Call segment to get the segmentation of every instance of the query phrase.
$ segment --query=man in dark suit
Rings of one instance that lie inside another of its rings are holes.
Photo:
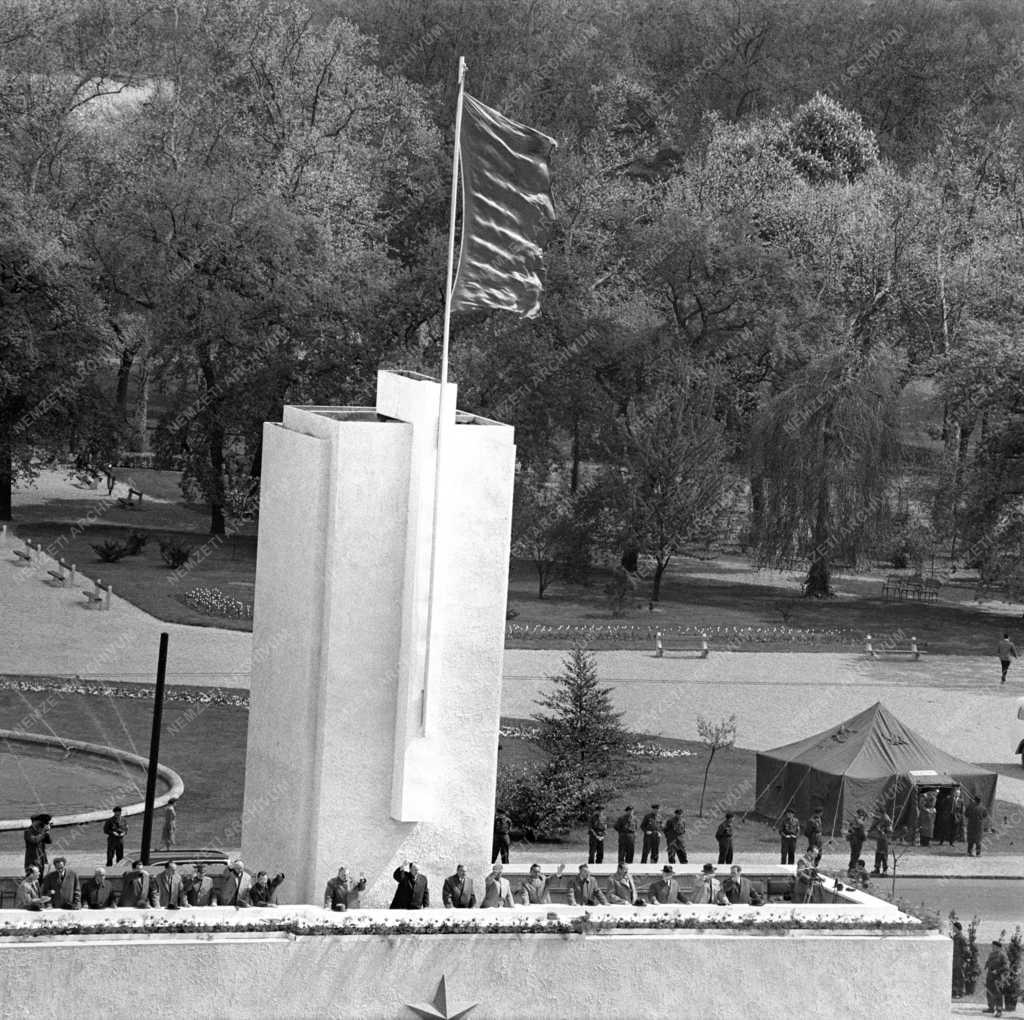
[[[67,867],[66,858],[60,857],[54,859],[54,869],[44,877],[41,887],[42,893],[50,897],[50,906],[59,909],[81,909],[81,891],[77,873]]]
[[[678,883],[674,876],[674,870],[671,865],[665,865],[662,870],[662,876],[650,885],[648,891],[648,902],[653,905],[679,903],[687,903],[688,901],[685,895],[680,891]]]
[[[176,862],[168,861],[155,881],[156,896],[159,906],[169,909],[175,910],[187,905],[184,886],[181,876],[177,872]]]
[[[128,831],[127,823],[122,819],[122,807],[114,807],[111,817],[104,823],[103,830],[107,837],[106,866],[110,867],[116,862],[120,862],[124,857],[124,840]]]
[[[429,907],[429,894],[427,878],[419,872],[417,865],[413,862],[404,862],[392,875],[398,886],[389,908],[394,909],[421,909]]]
[[[286,877],[284,873],[278,873],[271,877],[264,871],[258,871],[250,889],[250,898],[253,907],[277,906],[276,890]]]
[[[729,903],[759,906],[763,904],[763,898],[754,888],[750,880],[742,876],[741,867],[737,865],[733,865],[730,870],[730,875],[722,882],[722,888]]]
[[[473,886],[473,880],[467,877],[465,868],[462,864],[458,864],[455,873],[444,880],[442,895],[443,905],[448,908],[472,908],[477,904]]]
[[[106,879],[106,872],[104,868],[98,866],[94,871],[94,875],[82,883],[81,894],[84,907],[90,909],[105,909],[117,907],[118,901],[113,887]]]
[[[588,865],[580,865],[578,876],[569,883],[568,894],[568,901],[570,905],[582,905],[587,906],[607,903],[607,899],[599,887],[597,880],[590,877]]]
[[[143,909],[158,906],[156,887],[150,876],[144,869],[141,860],[132,861],[132,869],[124,874],[120,902],[120,906]]]
[[[43,813],[32,816],[30,827],[23,831],[25,847],[24,864],[25,870],[33,866],[38,868],[40,876],[45,875],[48,858],[46,846],[52,842],[50,834],[50,825],[51,815]]]

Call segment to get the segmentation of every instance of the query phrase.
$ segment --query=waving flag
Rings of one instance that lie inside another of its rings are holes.
[[[462,245],[451,305],[453,311],[494,309],[510,311],[531,318],[539,315],[540,306],[542,253],[554,215],[550,192],[549,158],[557,143],[544,133],[512,120],[465,94],[459,143],[463,201]]]

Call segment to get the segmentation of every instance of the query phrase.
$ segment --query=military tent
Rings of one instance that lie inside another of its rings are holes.
[[[913,832],[917,815],[917,792],[924,788],[944,789],[958,785],[967,793],[979,798],[991,815],[994,804],[997,774],[954,757],[909,729],[879,702],[859,714],[827,730],[791,744],[756,754],[756,812],[774,821],[790,808],[804,821],[814,808],[822,808],[824,833],[838,836],[857,808],[862,808],[873,818],[883,807],[893,820],[897,834],[901,828]]]

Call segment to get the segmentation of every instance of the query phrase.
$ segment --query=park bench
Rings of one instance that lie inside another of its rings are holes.
[[[694,651],[699,653],[698,657],[702,659],[707,658],[709,654],[709,648],[706,634],[702,634],[698,637],[691,635],[682,635],[678,637],[665,637],[661,631],[656,631],[654,636],[655,644],[655,657],[662,658],[666,650],[673,651]]]
[[[128,497],[118,497],[118,503],[122,509],[137,509],[143,498],[143,492],[130,487],[128,493]]]
[[[50,578],[60,586],[65,587],[70,583],[74,583],[76,566],[72,563],[69,567],[61,558],[58,562],[58,567],[57,571],[48,569],[47,572]]]
[[[18,549],[12,550],[15,556],[24,564],[31,564],[32,560],[31,551],[31,547],[29,546],[29,551]]]
[[[96,588],[92,590],[83,589],[82,592],[86,599],[86,608],[106,609],[110,610],[110,597],[112,589],[109,585],[105,588],[102,585],[101,579],[97,578],[96,583]]]
[[[911,636],[909,648],[902,648],[887,643],[883,640],[882,646],[876,647],[872,635],[868,634],[865,641],[865,653],[868,658],[875,659],[882,655],[887,656],[908,656],[917,662],[921,656],[916,637]]]

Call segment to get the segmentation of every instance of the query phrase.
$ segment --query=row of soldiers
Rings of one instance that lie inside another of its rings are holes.
[[[632,805],[627,805],[612,827],[617,834],[617,864],[634,863],[637,837],[642,835],[641,863],[658,863],[661,847],[661,840],[664,835],[669,863],[688,863],[685,841],[686,825],[682,808],[678,808],[668,817],[663,817],[659,804],[652,804],[650,810],[641,817],[637,816]],[[601,864],[604,860],[608,823],[605,808],[598,808],[590,817],[588,828],[588,864]],[[511,842],[512,820],[505,810],[499,809],[496,815],[491,860],[508,864]],[[728,811],[715,833],[719,848],[718,864],[732,864],[733,813]]]
[[[611,826],[617,834],[617,863],[633,863],[638,835],[642,836],[641,863],[658,863],[663,836],[669,863],[688,863],[686,844],[686,825],[681,807],[665,818],[657,802],[639,819],[630,804]],[[920,833],[921,845],[929,845],[934,832],[952,845],[959,839],[965,839],[968,856],[981,854],[982,833],[988,813],[979,798],[967,796],[970,801],[962,811],[957,809],[964,797],[958,786],[944,802],[943,825],[934,831],[932,824],[936,817],[936,791],[925,791],[915,803],[914,834]],[[893,818],[881,808],[870,821],[866,811],[860,807],[848,824],[845,837],[850,846],[849,870],[855,870],[865,843],[870,837],[875,840],[874,875],[887,873],[890,847],[893,837]],[[796,864],[796,845],[801,832],[808,838],[807,850],[812,856],[823,851],[824,835],[823,812],[819,807],[803,824],[793,811],[786,811],[776,827],[780,837],[780,863],[787,866]],[[605,810],[599,807],[590,817],[588,828],[588,864],[601,864],[604,860],[608,823]],[[511,842],[512,820],[506,811],[499,809],[496,815],[491,860],[508,864]],[[724,817],[714,832],[718,848],[718,864],[731,864],[733,859],[733,812],[725,812]]]
[[[133,861],[130,869],[124,873],[119,889],[109,881],[105,867],[96,867],[91,878],[81,881],[64,857],[56,857],[53,870],[41,876],[39,866],[29,865],[16,892],[14,909],[41,910],[47,908],[61,909],[162,908],[173,910],[188,906],[202,907],[222,905],[240,907],[276,905],[276,890],[286,876],[280,873],[271,877],[264,870],[252,875],[241,860],[229,861],[218,882],[206,873],[205,864],[195,863],[191,877],[180,875],[176,862],[168,861],[157,874],[151,875],[140,860]]]

